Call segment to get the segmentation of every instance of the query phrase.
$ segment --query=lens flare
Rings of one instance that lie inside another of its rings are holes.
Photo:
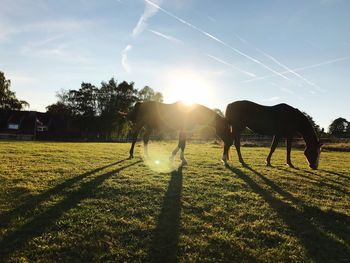
[[[169,158],[171,155],[171,150],[166,148],[162,147],[164,145],[151,145],[153,146],[149,147],[148,153],[148,157],[144,157],[143,160],[144,160],[144,164],[150,169],[155,172],[162,173],[169,173],[179,168],[179,163],[175,161],[171,161]]]

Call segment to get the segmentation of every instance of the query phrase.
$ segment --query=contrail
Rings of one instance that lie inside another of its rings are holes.
[[[295,72],[303,71],[304,70],[318,67],[326,65],[335,63],[341,61],[345,60],[350,59],[350,56],[347,56],[338,58],[330,60],[329,60],[315,64],[310,65],[296,68],[292,70]],[[265,76],[259,77],[248,80],[243,81],[240,83],[245,83],[252,82],[269,78],[276,76],[274,75],[267,75]],[[282,74],[287,74],[291,72],[288,70],[285,71],[279,73]]]
[[[152,33],[169,41],[174,42],[179,44],[183,44],[184,43],[180,40],[174,37],[164,34],[154,30],[148,29],[148,31]]]
[[[162,8],[158,5],[149,0],[145,0],[146,2],[160,10],[164,13],[182,23],[193,29],[198,32],[199,32],[213,40],[228,48],[232,50],[238,54],[246,58],[263,67],[276,75],[288,80],[290,79],[280,73],[271,68],[260,61],[246,54],[234,47],[233,47],[225,42],[214,36],[205,31],[190,23],[173,14],[166,10]]]
[[[288,72],[296,76],[304,81],[308,84],[315,87],[319,90],[321,90],[321,88],[316,84],[307,79],[290,68],[281,62],[271,55],[260,49],[251,44],[251,43],[237,34],[235,32],[235,36],[243,43],[251,47],[255,50],[274,62],[278,65],[280,66]]]
[[[255,48],[256,50],[265,56],[273,61],[280,66],[285,69],[287,73],[290,73],[298,77],[304,81],[308,84],[318,89],[318,90],[322,90],[318,85],[312,82],[296,72],[285,65],[272,56],[261,50],[257,48]]]
[[[252,76],[250,77],[254,77],[256,76],[255,74],[241,69],[232,64],[221,59],[209,54],[207,54],[205,55],[212,59],[225,65],[235,69],[236,70],[247,75]]]

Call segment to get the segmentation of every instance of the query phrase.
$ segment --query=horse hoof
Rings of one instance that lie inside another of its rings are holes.
[[[270,162],[266,162],[266,167],[272,167],[271,163]]]
[[[186,166],[187,165],[187,161],[186,160],[182,160],[181,166]]]
[[[134,158],[134,156],[130,155],[128,159],[129,159],[129,160]]]

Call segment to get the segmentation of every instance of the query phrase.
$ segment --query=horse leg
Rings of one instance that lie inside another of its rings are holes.
[[[287,164],[290,168],[295,168],[291,161],[291,152],[292,140],[291,138],[287,138],[286,141],[287,156],[286,160]]]
[[[272,155],[274,152],[279,142],[280,139],[281,138],[275,135],[273,138],[273,139],[270,150],[269,155],[267,157],[266,162],[266,166],[271,166],[271,163],[270,163]]]
[[[240,149],[240,136],[241,138],[240,134],[238,134],[235,136],[234,143],[239,159],[239,162],[244,166],[246,165],[242,157]]]
[[[180,138],[178,144],[172,152],[172,153],[169,159],[171,161],[173,161],[176,155],[180,148]]]
[[[172,153],[169,159],[171,161],[173,161],[176,155],[180,149],[181,142],[182,136],[180,131],[179,135],[179,139],[178,144],[174,149],[172,152]]]
[[[230,144],[226,142],[224,142],[224,150],[222,158],[222,162],[226,165],[228,160],[229,160],[229,153],[228,155],[230,147],[233,144]]]
[[[187,161],[185,160],[184,153],[185,148],[186,144],[186,133],[182,131],[180,132],[179,141],[179,148],[181,149],[180,158],[182,162],[181,166],[182,165],[183,166],[187,164]]]
[[[148,158],[149,157],[148,152],[148,144],[150,135],[152,131],[151,128],[147,127],[146,131],[145,132],[143,137],[144,147],[144,152],[143,154],[145,158]]]
[[[133,127],[132,132],[132,142],[131,147],[129,152],[130,156],[129,154],[129,159],[131,159],[135,156],[133,156],[134,151],[134,147],[136,143],[138,135],[142,127],[142,125],[137,124]]]

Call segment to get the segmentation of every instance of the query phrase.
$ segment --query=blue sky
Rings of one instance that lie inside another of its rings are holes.
[[[350,119],[350,33],[350,2],[346,0],[297,0],[293,1],[279,0],[231,1],[197,0],[79,0],[72,1],[16,0],[2,0],[0,12],[0,69],[12,82],[12,88],[20,99],[25,99],[31,104],[30,109],[44,111],[46,106],[56,101],[55,92],[61,89],[78,89],[82,81],[99,85],[101,81],[114,77],[119,80],[134,81],[137,89],[148,85],[164,94],[166,102],[173,102],[179,99],[193,101],[224,110],[227,104],[236,100],[247,99],[263,104],[270,105],[284,102],[307,112],[323,127],[327,128],[331,121],[340,116]]]

